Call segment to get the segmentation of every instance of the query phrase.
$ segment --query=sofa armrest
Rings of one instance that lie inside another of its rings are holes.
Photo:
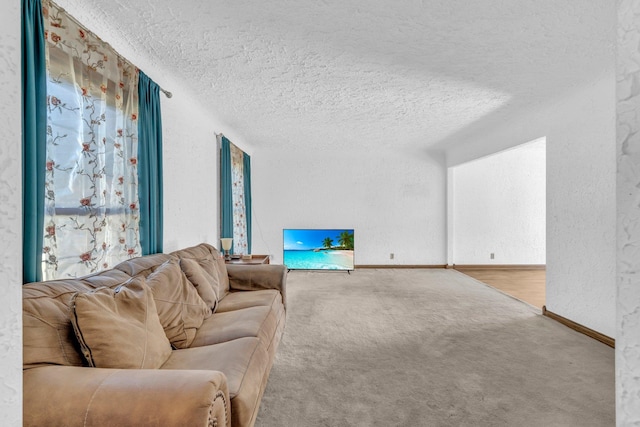
[[[223,373],[217,371],[132,369],[108,369],[60,366],[50,366],[24,370],[23,426],[206,426],[213,425],[230,427],[231,418],[229,397],[226,379]]]
[[[249,291],[269,289],[274,289],[279,290],[282,296],[283,304],[286,309],[286,283],[287,271],[286,266],[274,264],[256,265],[236,265],[230,264],[226,265],[230,284],[230,289],[238,291]]]

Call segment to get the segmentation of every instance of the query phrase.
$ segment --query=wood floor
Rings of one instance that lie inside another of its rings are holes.
[[[490,269],[486,268],[478,269],[463,267],[455,267],[455,269],[463,273],[519,299],[541,309],[545,303],[545,295],[546,287],[545,283],[546,275],[546,271],[542,269],[533,270],[531,269]]]

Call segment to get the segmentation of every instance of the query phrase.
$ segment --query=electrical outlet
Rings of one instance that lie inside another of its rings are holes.
[[[393,260],[395,256],[394,253],[390,253],[390,259]]]
[[[495,254],[494,253],[490,253],[490,259],[495,259]]]

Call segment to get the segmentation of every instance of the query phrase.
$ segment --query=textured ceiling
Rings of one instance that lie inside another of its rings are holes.
[[[551,101],[569,90],[589,83],[600,74],[602,59],[613,46],[615,34],[603,24],[601,17],[615,12],[609,1],[558,0],[425,0],[421,1],[323,0],[215,1],[123,0],[61,0],[57,2],[83,22],[83,16],[104,24],[106,28],[90,28],[111,43],[100,31],[117,32],[132,51],[146,58],[153,68],[144,70],[154,79],[154,68],[177,80],[203,106],[250,145],[287,149],[314,147],[359,149],[389,144],[411,148],[445,147],[459,142],[470,129],[478,132]]]

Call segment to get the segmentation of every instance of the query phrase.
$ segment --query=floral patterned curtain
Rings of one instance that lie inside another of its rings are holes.
[[[110,46],[76,22],[59,7],[48,0],[43,0],[43,14],[45,25],[47,72],[47,137],[43,263],[43,278],[47,280],[64,277],[76,277],[108,268],[121,261],[141,254],[138,224],[137,160],[138,70],[114,51]]]
[[[230,144],[231,157],[232,187],[233,221],[233,250],[235,254],[248,254],[247,233],[247,224],[245,198],[244,171],[244,152],[233,144]]]

